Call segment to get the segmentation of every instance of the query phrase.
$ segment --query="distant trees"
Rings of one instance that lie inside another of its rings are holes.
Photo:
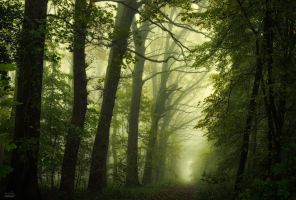
[[[157,95],[154,100],[151,116],[151,126],[149,135],[149,139],[147,149],[144,172],[143,177],[143,184],[147,185],[152,184],[153,178],[153,167],[155,164],[155,159],[154,161],[155,153],[156,148],[155,150],[157,140],[158,126],[160,120],[164,114],[165,107],[165,103],[170,93],[167,89],[167,83],[169,76],[170,72],[169,72],[171,61],[170,61],[163,63],[161,72],[162,71],[159,88],[157,94]],[[168,36],[165,41],[164,49],[168,52],[168,51],[173,48],[170,48],[170,39]]]

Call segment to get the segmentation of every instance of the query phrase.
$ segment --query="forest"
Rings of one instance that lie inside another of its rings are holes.
[[[296,0],[0,0],[0,199],[33,200],[296,200],[296,6]]]

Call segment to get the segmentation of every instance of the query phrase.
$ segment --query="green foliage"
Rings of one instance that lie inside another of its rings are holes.
[[[114,5],[98,6],[93,3],[88,3],[86,10],[83,12],[83,16],[79,16],[80,23],[85,22],[87,25],[87,43],[100,46],[109,42],[110,36],[112,32],[113,28],[114,19],[113,12],[115,9]],[[56,0],[52,2],[56,12],[48,16],[48,30],[50,30],[47,37],[50,37],[54,43],[66,44],[68,50],[72,51],[73,49],[72,43],[74,34],[74,2],[69,0],[65,1]]]
[[[275,103],[280,106],[281,93],[284,84],[288,92],[290,88],[295,88],[294,79],[286,85],[286,81],[281,78],[281,73],[294,74],[292,68],[284,68],[284,64],[280,61],[285,54],[281,46],[286,46],[284,40],[291,41],[289,35],[283,36],[273,29],[274,36],[272,58],[274,62],[272,75],[273,83],[271,84],[265,80],[268,75],[266,61],[266,39],[263,31],[266,9],[265,1],[237,1],[233,0],[223,1],[211,0],[206,3],[204,9],[193,10],[182,14],[182,20],[193,23],[202,29],[209,31],[210,40],[196,49],[197,58],[195,64],[197,66],[204,65],[208,66],[215,65],[217,73],[212,76],[214,91],[204,102],[204,117],[198,123],[197,128],[203,128],[209,140],[213,141],[215,145],[215,151],[208,157],[215,156],[219,162],[214,177],[226,172],[228,176],[229,185],[235,179],[241,148],[242,138],[246,125],[246,117],[249,110],[249,105],[254,77],[258,57],[263,60],[262,84],[272,89],[276,98]],[[270,129],[267,119],[266,105],[273,99],[266,100],[264,92],[260,87],[260,92],[256,99],[256,110],[253,114],[254,122],[251,126],[251,135],[249,141],[249,150],[243,184],[243,190],[237,199],[287,199],[294,195],[292,189],[295,182],[295,176],[288,172],[290,167],[296,164],[290,157],[292,153],[282,148],[282,161],[273,163],[269,172],[268,167],[268,161],[269,151],[276,151],[268,149],[268,140],[267,136]],[[290,26],[281,20],[284,15],[290,20],[295,22],[295,15],[290,17],[290,8],[285,7],[290,3],[286,2],[279,4],[274,2],[273,9],[280,13],[272,11],[273,19],[284,26]],[[291,125],[288,121],[294,119],[295,109],[285,104],[289,117],[285,118],[287,123],[282,134],[282,146],[294,144],[295,137],[289,132]],[[286,102],[293,102],[295,94],[287,92]],[[291,67],[295,65],[295,51],[291,51],[293,61],[287,65]],[[259,41],[259,55],[256,54],[255,40]],[[219,199],[220,190],[213,199]],[[211,186],[205,186],[205,191]],[[223,182],[219,186],[223,188]]]
[[[14,73],[15,67],[16,55],[17,41],[19,32],[19,28],[22,18],[22,3],[18,1],[14,0],[2,0],[0,6],[0,178],[6,176],[11,170],[9,166],[5,164],[6,154],[7,154],[16,147],[11,140],[11,119],[10,119],[13,107],[16,103],[13,98],[13,89],[11,86],[11,79],[8,73]]]
[[[54,176],[57,172],[59,173],[64,151],[64,138],[68,131],[70,123],[69,121],[72,101],[71,96],[72,96],[71,87],[71,76],[61,71],[61,55],[56,53],[56,45],[50,42],[47,46],[46,58],[48,63],[49,64],[45,67],[43,84],[42,105],[40,146],[39,155],[40,177],[49,177]]]
[[[5,155],[7,154],[15,148],[15,144],[11,142],[11,134],[10,136],[11,128],[11,124],[10,115],[12,111],[13,106],[17,103],[13,100],[13,92],[10,87],[10,83],[8,79],[4,76],[4,78],[1,74],[0,79],[0,132],[0,178],[5,177],[11,170],[11,168],[4,162],[6,158]],[[13,70],[10,68],[6,66],[8,65],[4,64],[5,68],[6,69],[2,68],[2,71],[7,72],[7,70]]]
[[[8,134],[6,133],[0,133],[0,152],[0,156],[5,156],[2,154],[6,154],[8,153],[17,147],[16,146],[14,143],[13,144]],[[10,166],[3,163],[2,157],[0,160],[0,178],[2,178],[9,174],[11,171],[12,170]]]
[[[0,71],[15,71],[16,70],[16,66],[13,64],[5,64],[1,63],[0,66]]]
[[[3,63],[8,64],[14,62],[16,57],[16,51],[20,27],[20,26],[22,19],[22,10],[23,6],[21,1],[15,0],[3,0],[1,1],[0,10],[0,63]],[[11,68],[8,66],[1,66],[1,68],[6,67],[4,68],[8,67]]]

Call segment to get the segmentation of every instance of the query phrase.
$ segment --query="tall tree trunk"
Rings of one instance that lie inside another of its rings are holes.
[[[104,87],[103,97],[99,119],[96,136],[93,148],[91,162],[88,190],[93,190],[101,191],[102,188],[106,186],[107,182],[107,177],[106,179],[107,172],[106,165],[107,161],[107,157],[109,142],[109,135],[110,127],[115,100],[118,84],[120,79],[121,67],[123,60],[124,55],[127,49],[127,42],[129,35],[131,26],[137,7],[135,0],[129,0],[125,3],[129,6],[126,6],[119,3],[118,8],[117,18],[115,24],[115,32],[109,56],[109,61],[107,69]]]
[[[148,147],[147,148],[145,164],[143,178],[143,184],[148,185],[152,183],[153,181],[153,156],[156,145],[157,138],[158,126],[159,122],[163,115],[165,110],[166,94],[166,89],[167,83],[169,76],[169,72],[167,72],[169,68],[169,63],[167,62],[163,64],[162,71],[161,78],[160,87],[154,105],[152,113],[152,119],[149,137]],[[169,39],[167,39],[166,46],[168,50],[168,47]]]
[[[163,181],[164,181],[166,173],[165,172],[166,167],[167,149],[167,144],[169,137],[168,131],[168,127],[172,118],[174,114],[169,109],[168,111],[168,106],[166,109],[166,113],[163,119],[163,121],[160,128],[159,134],[159,138],[157,143],[157,147],[158,154],[156,159],[157,165],[155,165],[155,177],[154,175],[155,182],[160,183]],[[169,105],[172,103],[172,99],[171,98],[167,100],[166,104]]]
[[[273,32],[272,5],[272,1],[270,0],[266,0],[265,5],[266,3],[266,8],[264,22],[264,30],[263,34],[265,45],[265,61],[267,69],[267,87],[268,103],[271,114],[272,119],[275,129],[273,137],[274,141],[274,146],[275,150],[273,154],[272,153],[273,158],[273,162],[275,162],[279,163],[281,159],[281,136],[282,128],[280,123],[279,114],[277,111],[275,99],[274,87],[273,74],[273,65],[274,63],[273,56],[274,51],[273,46],[274,36]]]
[[[157,150],[158,148],[158,156],[156,170],[155,169],[156,173],[155,179],[157,183],[161,183],[165,178],[166,161],[167,153],[167,143],[169,138],[167,132],[167,128],[170,122],[171,118],[172,115],[168,114],[165,115],[160,131],[158,145]]]
[[[128,143],[127,154],[127,167],[126,186],[135,186],[139,185],[138,161],[138,133],[139,117],[141,97],[142,92],[143,82],[142,78],[144,69],[145,59],[137,55],[136,56],[136,61],[133,73],[132,82],[132,95],[130,104],[129,115]],[[144,55],[146,50],[145,46],[145,42],[149,32],[149,22],[145,21],[140,29],[135,30],[140,34],[140,39],[134,36],[135,51],[141,55]]]
[[[154,104],[151,117],[152,118],[151,122],[151,126],[149,135],[149,139],[147,148],[145,162],[144,171],[142,183],[145,185],[150,185],[153,181],[153,162],[157,139],[158,125],[161,118],[165,111],[165,105],[167,98],[167,82],[169,78],[170,73],[169,70],[171,62],[169,61],[163,63],[160,84]],[[170,43],[170,37],[168,36],[165,42],[164,49],[168,52],[175,48],[175,44],[174,42],[171,46]],[[172,10],[171,14],[170,14],[171,19],[174,14],[175,10]],[[168,29],[172,32],[172,25],[170,25]]]
[[[47,0],[25,0],[25,6],[24,19],[18,52],[18,59],[17,84],[16,99],[20,104],[16,106],[15,125],[13,140],[17,147],[12,153],[11,166],[13,169],[12,173],[8,176],[8,182],[7,189],[16,193],[16,199],[32,199],[36,200],[40,199],[40,194],[38,186],[37,169],[39,145],[40,129],[41,94],[42,88],[43,69],[44,57],[45,36],[47,7]]]
[[[81,142],[81,134],[83,130],[87,108],[87,89],[86,68],[85,53],[85,49],[87,26],[87,0],[76,0],[75,4],[74,29],[73,54],[73,60],[74,94],[74,98],[72,111],[71,124],[69,131],[66,138],[66,142],[64,155],[61,174],[61,180],[60,189],[65,195],[68,199],[72,198],[73,193],[75,185],[75,172],[78,154],[79,147]]]
[[[237,174],[235,183],[234,194],[234,199],[237,198],[238,193],[241,191],[241,186],[242,182],[248,155],[249,149],[249,141],[251,132],[251,128],[253,123],[257,104],[256,99],[258,95],[261,80],[262,68],[262,64],[260,56],[259,40],[257,37],[256,42],[256,70],[253,84],[252,89],[252,91],[249,103],[247,116],[246,119],[243,135],[243,141],[240,158]]]

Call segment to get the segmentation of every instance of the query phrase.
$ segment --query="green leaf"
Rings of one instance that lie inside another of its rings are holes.
[[[14,64],[8,64],[0,63],[0,71],[15,71],[16,69],[16,65]]]
[[[0,178],[3,177],[4,177],[9,174],[12,170],[12,168],[8,166],[4,165],[0,165]]]

